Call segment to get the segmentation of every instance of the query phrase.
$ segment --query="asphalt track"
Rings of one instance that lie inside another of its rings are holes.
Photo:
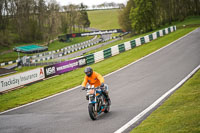
[[[4,113],[0,115],[0,132],[3,133],[93,133],[91,132],[100,133],[113,133],[145,109],[165,93],[177,84],[200,64],[200,28],[180,40],[152,55],[117,72],[105,77],[106,82],[109,86],[110,92],[110,96],[112,100],[111,111],[110,113],[101,115],[96,121],[92,121],[89,117],[87,107],[87,102],[85,99],[85,92],[80,90],[80,87],[54,97],[11,111]]]

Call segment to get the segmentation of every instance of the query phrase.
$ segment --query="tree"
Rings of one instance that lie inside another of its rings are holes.
[[[131,21],[129,17],[129,16],[131,9],[131,8],[135,8],[136,5],[135,4],[134,0],[129,0],[127,3],[126,7],[120,10],[118,20],[119,20],[119,24],[123,30],[127,31],[131,31],[132,29],[131,25]]]
[[[200,1],[198,0],[147,0],[129,0],[125,8],[120,12],[119,19],[119,23],[122,28],[126,30],[128,29],[132,31],[134,33],[138,33],[150,31],[153,29],[166,24],[170,24],[174,21],[183,21],[187,16],[199,14],[200,8],[199,10]],[[131,24],[131,29],[130,27]]]

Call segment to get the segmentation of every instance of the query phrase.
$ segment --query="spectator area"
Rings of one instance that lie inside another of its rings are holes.
[[[48,49],[48,47],[35,45],[27,45],[25,46],[15,47],[13,50],[17,52],[26,53],[26,54],[37,53],[45,51],[49,50]]]

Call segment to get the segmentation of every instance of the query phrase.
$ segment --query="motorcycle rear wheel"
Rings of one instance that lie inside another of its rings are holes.
[[[94,110],[95,106],[94,104],[89,104],[88,107],[89,115],[92,120],[96,120],[97,119],[97,115],[96,115]]]

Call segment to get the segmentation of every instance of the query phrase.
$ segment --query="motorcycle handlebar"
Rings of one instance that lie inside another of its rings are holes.
[[[82,90],[85,90],[92,89],[90,88],[83,87]],[[98,87],[93,88],[94,89],[100,89],[98,88],[102,89],[100,86]]]

